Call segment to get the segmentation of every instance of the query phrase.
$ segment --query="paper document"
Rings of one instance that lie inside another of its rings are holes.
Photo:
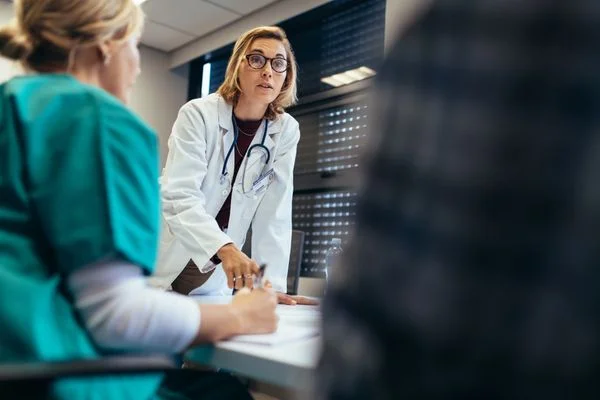
[[[245,335],[236,336],[228,340],[230,342],[235,342],[268,345],[278,345],[310,338],[319,335],[319,326],[302,326],[285,324],[280,322],[276,332],[269,334]]]
[[[293,306],[285,305],[278,305],[276,311],[281,323],[297,325],[319,325],[321,320],[321,315],[319,307],[315,306],[297,305]]]

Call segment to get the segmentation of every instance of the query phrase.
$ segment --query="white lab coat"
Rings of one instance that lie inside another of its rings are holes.
[[[290,253],[293,185],[293,171],[297,146],[300,136],[298,122],[287,113],[269,122],[267,136],[264,143],[271,153],[269,164],[265,165],[266,156],[264,150],[256,149],[250,153],[245,176],[243,160],[233,186],[230,216],[227,233],[220,231],[215,218],[232,189],[231,178],[234,172],[234,153],[229,158],[227,167],[228,177],[225,183],[221,183],[221,172],[226,154],[233,141],[232,108],[219,94],[212,94],[206,97],[190,101],[181,108],[168,142],[169,154],[160,180],[162,207],[162,228],[157,268],[153,277],[149,279],[151,285],[167,289],[184,268],[191,258],[203,273],[215,267],[209,260],[225,244],[234,242],[241,250],[248,230],[252,225],[252,257],[258,264],[267,263],[266,275],[276,290],[286,292],[287,273]],[[220,264],[208,280],[193,293],[215,295],[231,294],[224,271]],[[273,179],[266,189],[256,195],[250,189],[255,179],[271,168],[274,172]],[[264,121],[258,129],[251,145],[261,142],[264,130]],[[248,195],[242,192],[242,179],[245,179]]]

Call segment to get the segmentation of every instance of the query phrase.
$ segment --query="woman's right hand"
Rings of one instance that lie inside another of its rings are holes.
[[[199,304],[201,319],[199,329],[194,339],[190,345],[196,345],[204,343],[213,343],[239,334],[251,334],[270,333],[276,331],[278,318],[275,311],[277,302],[276,293],[269,289],[256,289],[252,291],[244,287],[233,298],[232,302],[228,304]]]
[[[259,268],[258,264],[241,251],[232,242],[220,248],[217,254],[222,263],[222,267],[227,277],[228,287],[232,289],[240,289],[246,287],[251,289],[253,286],[253,277],[259,273]]]
[[[256,289],[251,291],[245,287],[237,293],[233,298],[231,305],[240,323],[240,330],[242,334],[250,334],[269,333],[274,332],[277,328],[278,317],[275,312],[277,303],[277,297],[275,292],[267,289]]]

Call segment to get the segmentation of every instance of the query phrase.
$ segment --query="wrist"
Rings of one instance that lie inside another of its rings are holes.
[[[217,252],[216,255],[221,261],[225,259],[231,254],[237,250],[237,249],[233,243],[228,243],[220,248]]]
[[[205,305],[200,305],[200,310],[201,322],[196,337],[190,345],[195,345],[203,343],[213,343],[245,332],[245,327],[243,323],[243,319],[242,312],[231,304],[223,305],[215,305],[207,304]]]

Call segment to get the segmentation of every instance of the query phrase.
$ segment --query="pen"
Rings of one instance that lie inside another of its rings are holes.
[[[264,286],[264,277],[266,268],[266,264],[262,264],[259,268],[259,273],[254,278],[253,284],[254,288],[262,289]]]

